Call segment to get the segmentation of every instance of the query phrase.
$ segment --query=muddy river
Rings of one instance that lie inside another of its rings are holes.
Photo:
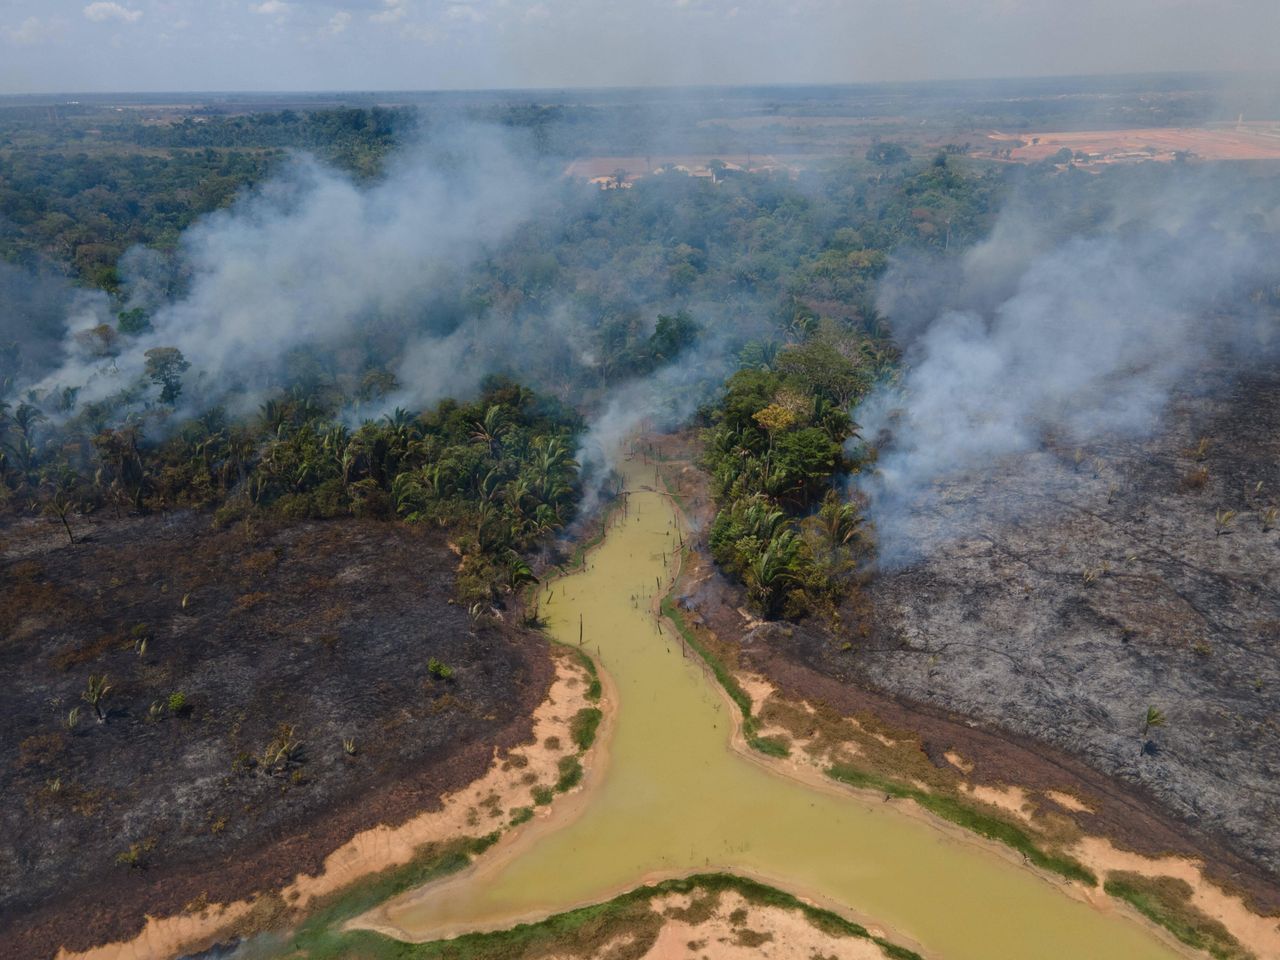
[[[407,940],[435,939],[471,930],[500,928],[613,896],[642,882],[718,869],[758,878],[847,914],[930,957],[969,960],[1037,958],[1143,960],[1180,955],[1144,926],[1107,906],[1087,903],[1083,891],[1047,879],[1003,853],[936,824],[914,811],[836,787],[800,782],[733,748],[734,710],[692,653],[683,656],[680,640],[654,616],[655,599],[668,589],[675,571],[680,515],[668,498],[642,486],[653,481],[652,467],[628,464],[629,505],[581,571],[547,584],[541,604],[553,634],[563,642],[578,645],[580,623],[585,646],[607,676],[606,697],[614,708],[583,791],[558,801],[550,817],[534,823],[461,874],[394,899],[360,921]]]

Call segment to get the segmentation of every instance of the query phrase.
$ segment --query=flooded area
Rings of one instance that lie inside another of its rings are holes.
[[[401,896],[357,921],[403,939],[431,940],[479,929],[497,929],[610,897],[646,881],[717,869],[752,876],[854,917],[928,956],[960,960],[1039,957],[1144,960],[1181,955],[1144,926],[1110,907],[1099,891],[1097,905],[999,853],[900,805],[826,785],[799,782],[733,749],[735,713],[696,657],[653,613],[657,599],[670,588],[681,546],[680,515],[666,496],[643,486],[653,481],[652,467],[627,464],[628,505],[580,571],[547,584],[540,605],[555,638],[583,648],[600,662],[612,711],[584,790],[558,802],[551,816],[530,826],[459,875]]]

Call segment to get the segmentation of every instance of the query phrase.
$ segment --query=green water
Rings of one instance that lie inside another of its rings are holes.
[[[432,939],[474,929],[493,929],[614,896],[642,881],[715,869],[744,873],[842,908],[917,945],[928,956],[956,960],[1051,960],[1142,960],[1177,956],[1138,923],[1072,898],[1030,870],[880,802],[814,789],[770,771],[730,751],[731,707],[667,626],[664,635],[651,611],[655,596],[669,588],[680,520],[670,502],[658,493],[638,490],[647,468],[631,465],[629,515],[619,518],[584,570],[550,584],[551,598],[541,603],[554,636],[577,645],[581,613],[587,649],[611,678],[618,712],[603,747],[610,754],[603,770],[591,770],[581,813],[565,824],[535,832],[505,863],[480,867],[452,880],[424,888],[385,905],[380,918],[413,939]]]

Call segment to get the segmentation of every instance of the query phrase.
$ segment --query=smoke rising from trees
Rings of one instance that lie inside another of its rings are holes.
[[[907,359],[900,382],[876,391],[858,413],[867,442],[884,441],[876,470],[861,480],[880,539],[882,563],[901,563],[947,538],[964,536],[964,520],[922,523],[946,478],[970,471],[999,472],[1002,457],[1038,449],[1051,439],[1057,444],[1084,445],[1109,435],[1144,436],[1157,429],[1171,395],[1193,371],[1216,360],[1239,366],[1274,354],[1280,332],[1265,302],[1276,297],[1277,264],[1267,252],[1280,220],[1278,199],[1246,176],[1208,168],[1137,173],[1096,188],[1092,204],[1062,213],[1047,212],[1052,196],[1010,202],[989,238],[952,261],[899,259],[880,284],[879,308],[891,318]]]

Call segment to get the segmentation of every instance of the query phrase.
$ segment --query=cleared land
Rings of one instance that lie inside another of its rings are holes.
[[[988,135],[986,149],[1011,150],[1008,159],[1030,162],[1041,161],[1052,157],[1064,148],[1087,155],[1091,163],[1137,162],[1145,160],[1172,161],[1176,155],[1186,153],[1203,160],[1280,160],[1280,124],[1273,121],[1223,126],[1116,129],[1099,131],[994,133]],[[980,145],[975,152],[980,157],[985,151]]]

